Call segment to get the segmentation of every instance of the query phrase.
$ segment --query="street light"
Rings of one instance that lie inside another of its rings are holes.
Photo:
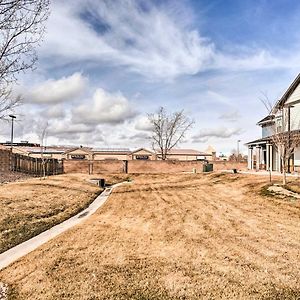
[[[239,162],[239,144],[241,141],[242,140],[237,140],[237,162]]]
[[[11,128],[11,150],[13,146],[13,137],[14,123],[14,119],[16,119],[16,116],[11,114],[9,116],[11,119],[12,122],[11,125],[12,123]]]

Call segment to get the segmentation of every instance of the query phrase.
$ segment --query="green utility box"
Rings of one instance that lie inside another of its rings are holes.
[[[212,172],[213,170],[213,164],[204,164],[203,167],[203,172]]]

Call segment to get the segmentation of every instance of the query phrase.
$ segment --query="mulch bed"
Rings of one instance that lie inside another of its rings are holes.
[[[27,179],[33,177],[27,174],[14,172],[0,172],[0,184],[4,183],[9,182],[17,181]]]

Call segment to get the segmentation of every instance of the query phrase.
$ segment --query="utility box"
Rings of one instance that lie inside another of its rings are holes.
[[[204,164],[203,167],[203,172],[212,172],[213,170],[213,164],[209,163],[208,164]]]

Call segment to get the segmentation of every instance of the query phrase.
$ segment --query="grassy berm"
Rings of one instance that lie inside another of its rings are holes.
[[[44,179],[29,179],[22,182],[15,182],[0,185],[0,203],[1,207],[0,214],[0,253],[1,253],[18,244],[27,240],[32,237],[69,218],[89,205],[101,191],[97,186],[92,184],[87,181],[87,176],[81,175],[60,175],[51,177]]]

